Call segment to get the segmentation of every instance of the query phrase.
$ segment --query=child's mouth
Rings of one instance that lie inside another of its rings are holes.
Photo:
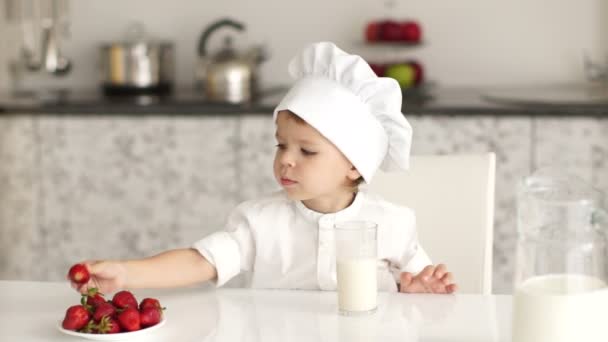
[[[281,185],[286,186],[292,185],[297,183],[297,182],[287,178],[280,178],[280,181]]]

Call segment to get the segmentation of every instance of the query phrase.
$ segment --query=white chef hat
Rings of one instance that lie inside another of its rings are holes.
[[[340,150],[358,170],[368,184],[379,167],[384,171],[403,170],[408,169],[412,133],[412,129],[401,111],[402,99],[401,90],[396,80],[384,77],[377,77],[365,60],[358,56],[346,53],[331,42],[318,42],[306,47],[290,61],[288,68],[290,75],[297,81],[274,110],[274,120],[280,110],[289,110],[301,118],[317,130]]]

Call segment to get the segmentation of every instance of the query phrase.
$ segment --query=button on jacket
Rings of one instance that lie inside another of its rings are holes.
[[[414,212],[409,208],[390,203],[377,196],[360,191],[350,206],[336,213],[324,214],[309,209],[300,201],[290,200],[282,190],[262,199],[247,201],[236,207],[229,216],[225,230],[214,233],[198,241],[193,245],[217,270],[216,286],[221,286],[241,272],[250,272],[251,288],[266,288],[336,290],[336,269],[333,225],[337,222],[356,220],[372,221],[378,224],[378,290],[396,291],[400,273],[407,272],[417,273],[432,263],[419,244],[416,232]]]

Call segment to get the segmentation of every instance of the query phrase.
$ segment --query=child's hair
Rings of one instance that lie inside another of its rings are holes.
[[[308,123],[300,117],[294,113],[288,110],[284,110],[281,112],[286,112],[284,113],[288,114],[288,118],[295,120],[295,123],[308,125]],[[360,177],[353,181],[349,186],[349,187],[353,193],[355,193],[359,191],[359,185],[364,181],[363,177],[360,176]]]

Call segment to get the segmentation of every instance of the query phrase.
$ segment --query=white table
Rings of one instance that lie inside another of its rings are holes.
[[[511,306],[511,296],[451,295],[420,295],[379,293],[379,310],[374,315],[363,317],[342,317],[337,314],[336,292],[233,289],[214,289],[206,287],[165,290],[133,290],[138,300],[148,296],[157,297],[166,308],[167,323],[152,336],[143,339],[147,341],[281,341],[326,341],[330,342],[341,341],[356,342],[360,341],[441,342],[457,341],[468,342],[510,342]],[[66,336],[56,329],[57,322],[61,320],[67,307],[78,303],[79,295],[65,283],[10,281],[0,281],[0,341],[80,341],[76,337]]]

